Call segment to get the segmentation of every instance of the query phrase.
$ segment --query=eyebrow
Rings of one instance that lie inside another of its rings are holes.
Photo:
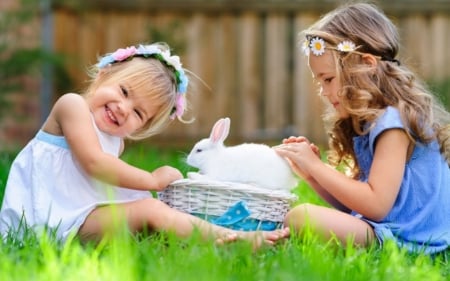
[[[315,80],[319,79],[325,75],[327,74],[325,73],[321,72],[323,73],[319,73],[316,77],[313,73],[312,75],[313,79],[317,79]]]

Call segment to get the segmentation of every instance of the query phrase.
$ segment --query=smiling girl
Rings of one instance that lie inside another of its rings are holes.
[[[97,241],[114,232],[116,227],[125,223],[132,233],[158,231],[172,231],[181,237],[189,236],[196,227],[205,238],[210,236],[220,241],[233,240],[240,236],[244,238],[259,241],[263,240],[270,244],[287,234],[283,231],[252,233],[236,232],[213,225],[190,215],[175,210],[151,196],[150,191],[161,191],[174,181],[182,178],[180,171],[170,166],[159,167],[153,171],[142,170],[124,162],[119,157],[123,150],[125,138],[139,140],[157,134],[172,120],[176,118],[182,121],[185,110],[188,79],[178,57],[171,55],[168,47],[164,44],[154,44],[128,47],[106,55],[92,68],[90,84],[83,95],[69,93],[62,96],[57,100],[47,119],[37,134],[18,155],[11,166],[0,216],[0,231],[3,236],[16,234],[20,236],[25,229],[29,228],[38,232],[45,228],[55,233],[56,237],[64,241],[73,232],[84,242]]]

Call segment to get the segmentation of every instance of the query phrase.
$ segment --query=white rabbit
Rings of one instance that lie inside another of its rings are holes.
[[[286,160],[277,154],[273,149],[266,145],[253,143],[244,143],[239,145],[226,147],[223,142],[228,135],[230,126],[230,118],[222,118],[216,122],[208,138],[203,139],[196,143],[187,158],[187,163],[191,166],[199,169],[200,174],[196,179],[204,177],[214,180],[244,183],[256,185],[256,186],[269,189],[279,189],[289,190],[297,186],[298,180],[292,171]]]

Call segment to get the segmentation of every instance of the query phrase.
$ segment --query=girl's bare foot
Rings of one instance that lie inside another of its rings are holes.
[[[223,244],[236,241],[238,238],[238,233],[234,231],[230,231],[225,233],[215,240],[215,243],[219,245],[223,245]]]
[[[243,232],[239,232],[238,238],[251,242],[254,250],[259,248],[264,245],[274,245],[278,241],[285,238],[289,237],[290,232],[289,228],[285,227],[287,228],[272,230],[274,231],[257,231]]]
[[[222,236],[216,239],[216,244],[221,245],[226,244],[224,243],[234,242],[238,240],[244,240],[249,242],[253,244],[253,249],[257,249],[264,245],[274,245],[278,240],[283,239],[289,237],[290,232],[288,227],[282,229],[278,229],[271,231],[231,231],[226,233]]]

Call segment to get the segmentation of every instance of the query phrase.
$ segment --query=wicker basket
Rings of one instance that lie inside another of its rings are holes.
[[[297,197],[289,192],[281,190],[269,190],[250,185],[237,183],[207,181],[203,180],[182,179],[173,183],[163,191],[158,194],[161,201],[178,210],[199,216],[208,220],[221,216],[228,210],[238,202],[245,202],[246,205],[250,212],[250,218],[263,222],[273,222],[277,224],[283,222],[285,216],[290,207],[291,203],[295,201]]]

